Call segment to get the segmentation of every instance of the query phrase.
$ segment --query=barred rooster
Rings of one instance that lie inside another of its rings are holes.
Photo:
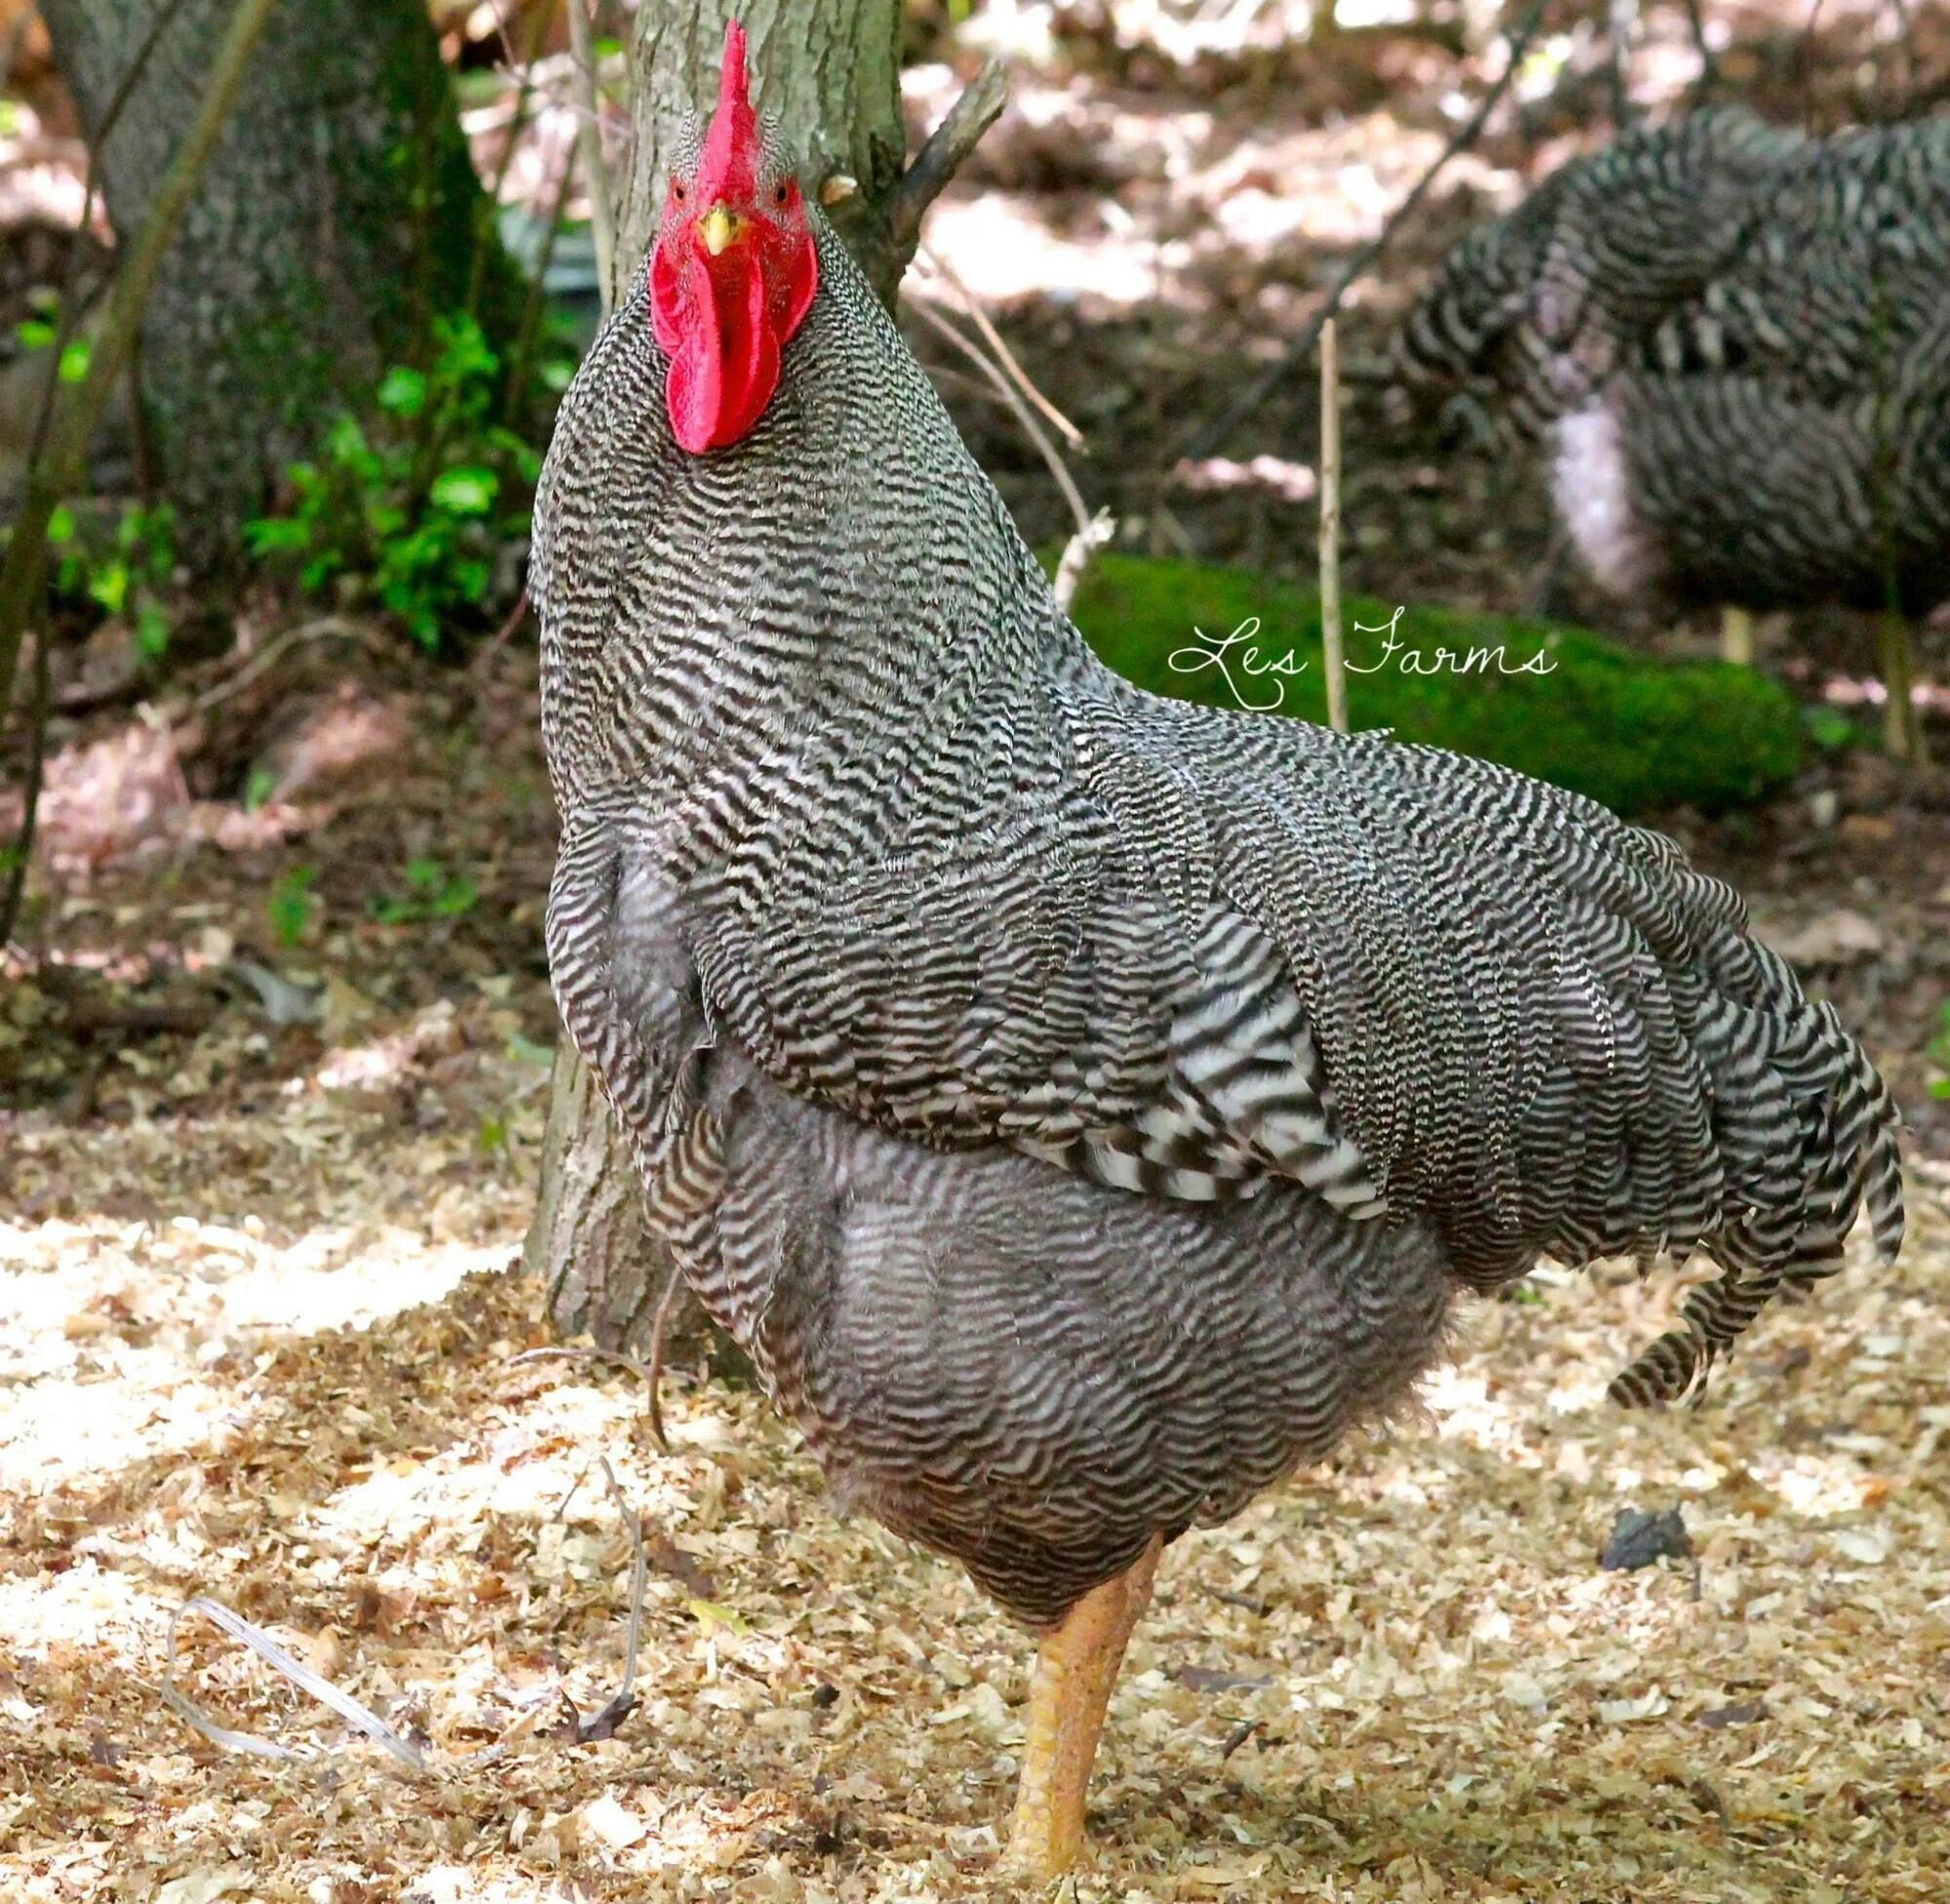
[[[1775,1292],[1830,1273],[1862,1206],[1888,1257],[1902,1230],[1894,1106],[1861,1049],[1747,931],[1734,892],[1691,871],[1675,846],[1570,795],[1444,752],[1153,699],[1104,670],[1075,633],[904,343],[749,103],[742,33],[731,27],[709,129],[677,151],[654,251],[566,398],[538,497],[531,581],[543,623],[543,733],[564,829],[546,925],[557,1000],[636,1150],[651,1215],[686,1277],[805,1436],[838,1496],[949,1557],[1041,1639],[1010,1851],[1029,1874],[1060,1873],[1080,1851],[1085,1788],[1112,1682],[1162,1545],[1330,1450],[1349,1422],[1390,1407],[1439,1352],[1454,1297],[1519,1277],[1537,1258],[1707,1253],[1723,1272],[1618,1382],[1633,1402],[1680,1394]]]
[[[1882,649],[1892,751],[1912,756],[1921,744],[1911,704],[1909,643],[1897,616],[1925,611],[1950,596],[1950,118],[1814,139],[1726,107],[1637,133],[1550,175],[1514,213],[1459,243],[1408,318],[1398,342],[1411,377],[1498,392],[1518,434],[1548,440],[1552,494],[1562,524],[1597,580],[1617,596],[1731,605],[1742,612],[1827,601],[1889,614]]]

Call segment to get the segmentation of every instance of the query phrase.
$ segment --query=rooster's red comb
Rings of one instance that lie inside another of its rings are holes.
[[[701,190],[711,198],[747,196],[754,187],[759,148],[757,117],[750,102],[746,62],[746,37],[742,26],[734,19],[726,25],[718,103],[709,126],[697,177]]]

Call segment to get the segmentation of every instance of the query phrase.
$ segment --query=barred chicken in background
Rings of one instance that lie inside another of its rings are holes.
[[[1329,1450],[1349,1422],[1396,1404],[1440,1348],[1453,1297],[1520,1277],[1538,1258],[1704,1253],[1722,1269],[1616,1386],[1633,1402],[1681,1394],[1774,1292],[1832,1272],[1863,1206],[1886,1258],[1902,1230],[1894,1106],[1860,1047],[1747,930],[1736,895],[1591,802],[1468,758],[1274,718],[1205,711],[1137,692],[1091,656],[873,292],[752,115],[736,27],[709,133],[678,151],[657,245],[566,400],[537,501],[531,583],[543,624],[543,732],[564,828],[547,932],[559,1006],[636,1149],[654,1224],[847,1501],[952,1558],[1041,1638],[1012,1850],[1044,1875],[1076,1856],[1097,1729],[1159,1546]]]
[[[1561,521],[1598,581],[1616,595],[1763,609],[1823,602],[1916,615],[1950,598],[1950,118],[1812,138],[1732,107],[1696,113],[1559,169],[1512,214],[1459,243],[1409,316],[1398,342],[1412,378],[1492,391],[1520,434],[1548,440],[1552,495]],[[1907,640],[1892,622],[1883,658],[1897,752],[1914,752]]]

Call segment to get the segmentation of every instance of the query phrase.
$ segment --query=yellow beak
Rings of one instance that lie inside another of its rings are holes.
[[[708,253],[714,257],[720,256],[744,235],[747,222],[722,202],[718,202],[696,220],[696,228]]]

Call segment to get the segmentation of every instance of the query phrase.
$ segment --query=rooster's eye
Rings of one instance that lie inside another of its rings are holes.
[[[781,183],[775,188],[773,196],[775,204],[783,209],[790,201],[790,188],[786,183]]]
[[[672,198],[675,203],[682,204],[685,202],[687,195],[686,188],[681,180],[673,180],[671,187]]]

